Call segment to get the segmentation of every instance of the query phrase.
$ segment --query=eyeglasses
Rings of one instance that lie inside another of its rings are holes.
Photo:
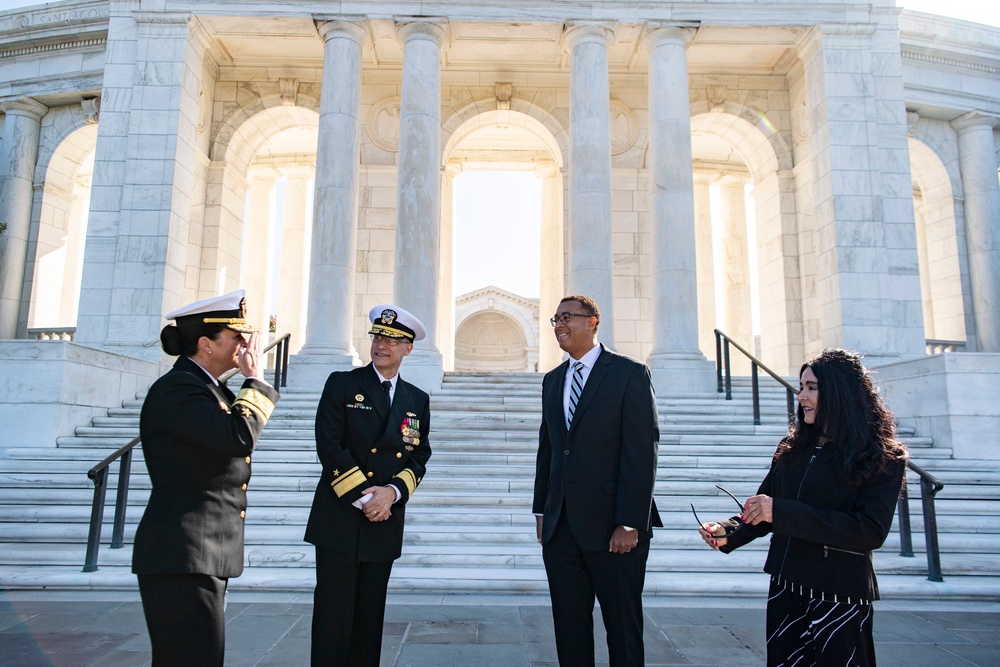
[[[742,515],[745,508],[735,495],[719,485],[714,486],[732,498],[736,503],[740,510],[740,514]],[[742,518],[737,517],[738,524],[737,527],[730,530],[726,530],[725,534],[720,536],[716,534],[715,538],[718,539],[728,538],[738,530],[744,523]],[[698,527],[701,528],[705,525],[700,519],[697,514],[692,503],[690,506],[695,518],[698,523]]]
[[[549,319],[550,324],[554,327],[558,324],[568,324],[572,317],[593,317],[592,315],[577,313],[570,313],[565,313],[559,314]]]
[[[400,338],[401,339],[392,338],[376,334],[369,334],[369,337],[373,343],[379,343],[391,347],[395,347],[400,344],[410,342],[406,339]]]

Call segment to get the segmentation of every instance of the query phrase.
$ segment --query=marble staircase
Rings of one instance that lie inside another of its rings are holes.
[[[434,451],[425,480],[410,503],[404,553],[395,566],[390,586],[396,591],[502,593],[547,591],[530,508],[540,410],[540,374],[447,374],[442,389],[432,396],[431,443]],[[714,487],[718,483],[744,498],[754,493],[784,428],[785,396],[775,387],[762,389],[762,426],[753,426],[748,379],[736,379],[732,402],[717,394],[658,396],[661,430],[656,501],[667,528],[656,532],[649,561],[646,592],[652,595],[763,595],[768,578],[760,572],[767,546],[766,539],[728,556],[711,552],[699,540],[690,507],[693,502],[703,520],[731,515],[736,505]],[[99,571],[82,573],[93,487],[85,471],[137,434],[141,398],[126,403],[50,447],[15,442],[0,445],[0,588],[133,589],[136,581],[129,571],[131,538],[148,497],[149,485],[140,449],[136,449],[123,549],[109,549],[117,464],[112,469]],[[915,558],[899,557],[899,536],[895,529],[875,558],[884,598],[1000,597],[1000,473],[983,469],[977,462],[954,460],[951,452],[903,428],[902,435],[917,463],[947,484],[936,500],[944,583],[927,582],[918,486],[912,474],[910,490]],[[312,434],[318,392],[286,390],[255,454],[246,529],[246,571],[231,587],[258,590],[310,590],[313,584],[313,548],[301,540],[319,470]]]

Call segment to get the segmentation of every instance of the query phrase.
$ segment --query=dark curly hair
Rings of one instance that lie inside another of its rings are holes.
[[[789,461],[811,452],[812,447],[821,440],[836,448],[839,466],[843,474],[857,487],[892,462],[906,459],[906,447],[896,439],[894,418],[875,388],[868,370],[863,366],[860,353],[836,348],[828,348],[802,365],[799,376],[809,367],[817,378],[819,396],[814,424],[805,424],[802,406],[798,406],[796,420],[790,424],[788,434],[779,446],[775,458]]]

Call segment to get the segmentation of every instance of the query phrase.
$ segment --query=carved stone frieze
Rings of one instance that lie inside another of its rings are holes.
[[[85,122],[90,125],[94,125],[98,123],[99,119],[100,102],[100,98],[81,99],[81,106]]]

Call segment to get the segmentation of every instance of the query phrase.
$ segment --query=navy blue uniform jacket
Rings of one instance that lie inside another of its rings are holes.
[[[431,452],[429,439],[429,395],[401,378],[397,380],[394,398],[390,409],[388,397],[371,364],[349,371],[332,373],[327,380],[317,411],[316,422],[316,441],[322,472],[315,494],[305,534],[306,541],[321,547],[357,556],[360,561],[375,562],[393,561],[401,555],[406,504],[423,478]],[[400,492],[400,500],[392,505],[390,518],[381,522],[369,522],[352,503],[361,497],[363,490],[373,486],[394,485]],[[404,441],[404,427],[419,431],[419,444]]]
[[[274,388],[258,380],[246,380],[237,397],[226,386],[217,386],[197,364],[185,357],[179,357],[172,369],[152,384],[141,409],[140,432],[142,447],[152,486],[149,502],[135,534],[132,569],[135,574],[204,574],[219,577],[238,577],[244,568],[244,525],[247,502],[246,490],[251,476],[251,455],[262,430],[280,396]]]

